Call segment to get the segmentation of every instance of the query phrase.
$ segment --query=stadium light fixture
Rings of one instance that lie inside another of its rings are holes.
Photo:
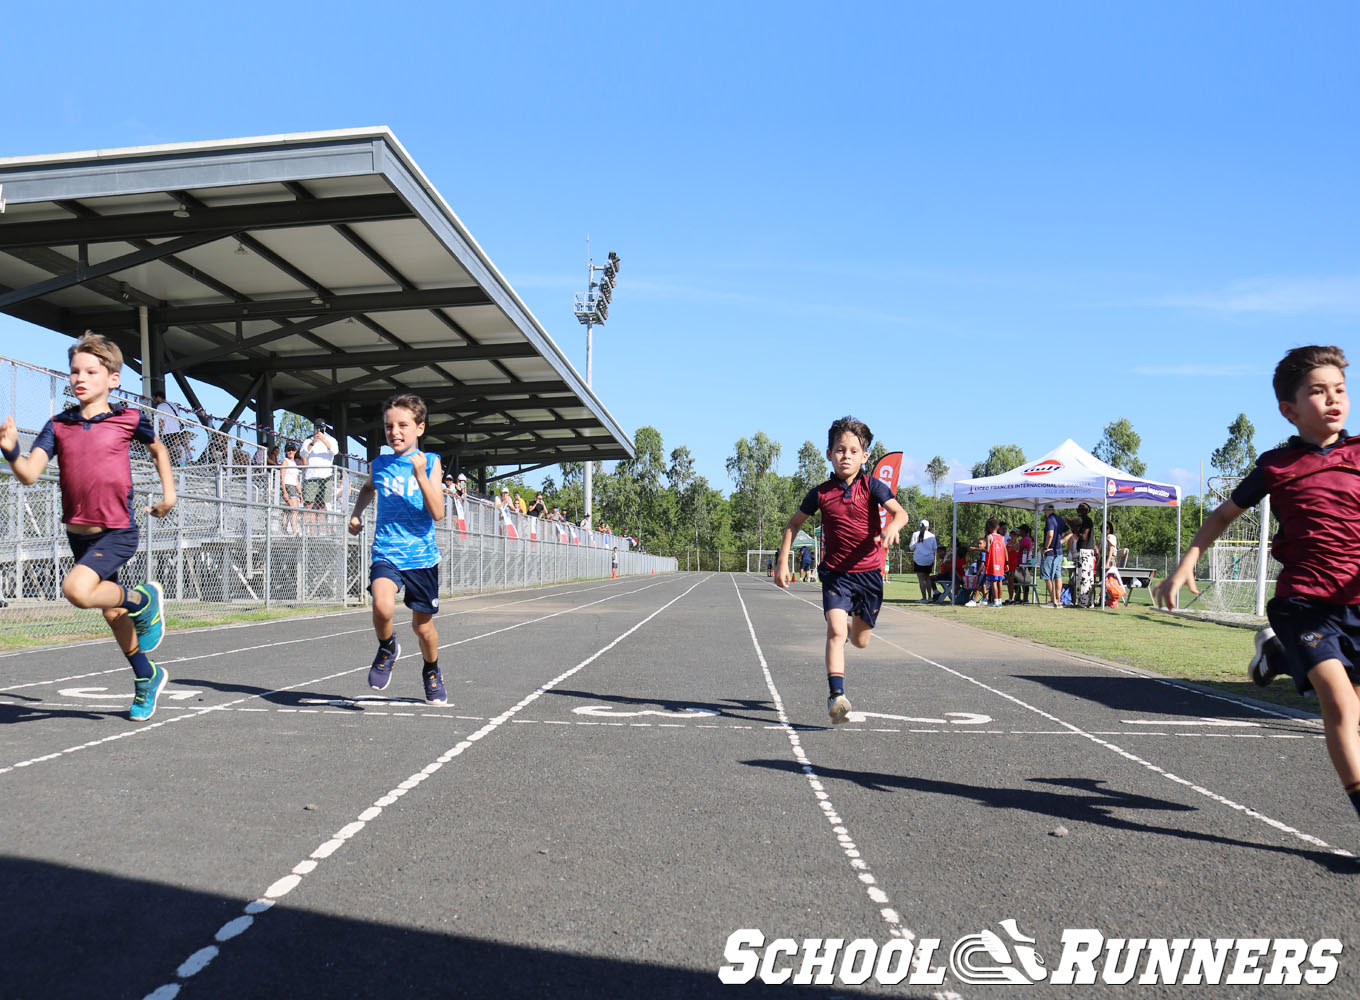
[[[604,325],[608,317],[609,308],[621,263],[619,256],[613,251],[609,252],[606,264],[602,266],[594,265],[588,249],[588,284],[586,293],[575,297],[574,313],[580,323],[586,327],[586,386],[592,388],[593,342],[592,330],[594,325]],[[593,530],[593,463],[588,454],[584,463],[584,512]]]

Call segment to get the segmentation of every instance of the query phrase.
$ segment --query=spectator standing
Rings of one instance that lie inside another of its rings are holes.
[[[189,457],[185,452],[185,443],[186,433],[177,407],[167,400],[163,392],[157,391],[153,396],[156,413],[156,427],[157,435],[165,446],[173,464],[185,464]]]
[[[1012,536],[1012,542],[1015,558],[1012,576],[1015,592],[1015,596],[1012,603],[1021,604],[1028,604],[1030,587],[1033,581],[1034,542],[1031,525],[1023,523]]]
[[[546,505],[543,499],[541,492],[537,493],[534,502],[528,506],[527,513],[530,515],[541,518],[545,517],[547,513]]]
[[[1053,504],[1046,504],[1044,508],[1045,520],[1043,545],[1040,568],[1040,575],[1044,582],[1048,598],[1045,608],[1061,608],[1061,584],[1065,528],[1063,520],[1057,515]]]
[[[1093,593],[1095,582],[1094,524],[1090,516],[1090,506],[1082,502],[1077,508],[1079,517],[1074,531],[1076,547],[1072,597],[1074,606],[1086,608],[1093,607]]]
[[[301,474],[298,459],[298,447],[290,441],[285,445],[283,458],[280,464],[282,501],[292,510],[283,515],[283,529],[286,534],[297,535],[299,531],[299,515],[297,511],[302,507]]]
[[[299,457],[304,466],[302,492],[304,506],[311,512],[326,510],[332,496],[332,488],[338,444],[328,433],[328,425],[323,421],[317,421],[312,436],[303,443],[299,451]],[[319,529],[321,518],[317,513],[307,514],[310,533],[316,534]]]
[[[987,533],[973,549],[982,553],[983,606],[998,608],[1002,606],[1001,585],[1005,577],[1006,549],[1004,536],[998,532],[999,522],[994,518],[987,520],[985,527]]]
[[[938,546],[937,537],[929,531],[930,525],[928,519],[922,519],[916,532],[910,537],[909,546],[914,562],[914,568],[922,594],[921,603],[930,603],[935,599],[936,589],[932,577]]]

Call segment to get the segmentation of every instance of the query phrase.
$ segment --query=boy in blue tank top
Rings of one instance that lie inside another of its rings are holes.
[[[361,514],[376,494],[378,501],[369,590],[373,599],[373,622],[380,646],[368,673],[370,688],[385,690],[401,649],[395,638],[393,621],[397,593],[405,588],[404,604],[412,610],[412,625],[422,653],[425,699],[432,704],[447,704],[447,696],[438,663],[438,635],[432,619],[438,608],[439,576],[435,524],[445,516],[439,457],[419,451],[418,442],[426,427],[427,410],[422,398],[411,393],[392,396],[383,403],[385,438],[393,453],[374,458],[369,481],[359,490],[349,524],[350,534],[358,535],[362,530]]]

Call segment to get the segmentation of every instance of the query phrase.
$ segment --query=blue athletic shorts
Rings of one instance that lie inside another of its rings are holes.
[[[819,571],[824,612],[836,608],[858,617],[871,627],[875,627],[883,597],[883,577],[879,569],[860,572],[843,572],[831,570],[822,567]]]
[[[392,580],[397,586],[398,592],[405,590],[404,603],[411,610],[433,615],[439,611],[439,591],[438,566],[424,568],[400,570],[388,561],[379,560],[372,562],[368,592],[372,593],[373,582],[380,578]]]
[[[1314,666],[1328,659],[1338,659],[1344,664],[1352,684],[1360,683],[1360,606],[1332,605],[1296,597],[1274,597],[1267,604],[1267,613],[1271,626],[1284,647],[1286,664],[1298,691],[1302,693],[1313,688],[1306,675]]]
[[[87,566],[96,572],[101,580],[118,581],[118,570],[138,552],[139,533],[136,527],[111,529],[89,534],[66,533],[74,558],[75,565]]]

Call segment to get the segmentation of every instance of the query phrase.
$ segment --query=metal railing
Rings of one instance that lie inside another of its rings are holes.
[[[230,614],[287,607],[342,607],[366,603],[375,504],[367,507],[362,533],[352,537],[347,529],[354,493],[366,479],[368,471],[337,467],[320,509],[289,506],[281,489],[282,469],[241,460],[246,442],[196,424],[210,456],[223,450],[227,458],[174,464],[177,504],[163,520],[143,511],[160,495],[160,483],[146,448],[137,444],[131,451],[135,519],[140,532],[139,552],[118,574],[125,584],[153,578],[162,584],[171,623],[216,620]],[[620,575],[675,572],[676,559],[633,552],[628,539],[510,512],[471,496],[455,504],[447,493],[445,518],[435,528],[440,555],[440,591],[443,596],[608,577],[616,544]],[[72,608],[61,595],[61,581],[74,563],[63,524],[55,461],[38,481],[26,487],[0,462],[0,639],[21,635],[48,640],[107,631],[99,611]],[[20,448],[26,452],[45,421],[72,402],[58,374],[0,358],[0,402],[20,426]],[[194,452],[188,447],[178,452],[181,460]]]

